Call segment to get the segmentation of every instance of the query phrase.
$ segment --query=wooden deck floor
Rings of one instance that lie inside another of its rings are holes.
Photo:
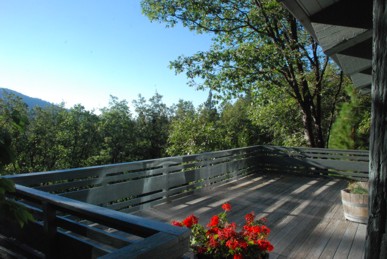
[[[206,224],[211,216],[221,212],[221,205],[225,202],[231,202],[232,210],[229,215],[229,220],[242,224],[245,214],[254,211],[260,217],[264,216],[268,218],[268,225],[271,229],[271,234],[269,239],[275,247],[274,251],[270,254],[270,259],[277,258],[363,258],[366,229],[366,225],[349,222],[344,219],[339,191],[346,186],[346,181],[334,179],[276,175],[277,176],[268,176],[256,175],[235,181],[176,200],[170,203],[164,204],[138,212],[137,215],[169,222],[173,220],[180,220],[193,213],[199,217],[200,223]]]

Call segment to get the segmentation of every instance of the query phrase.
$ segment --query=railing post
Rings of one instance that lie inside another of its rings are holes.
[[[164,198],[165,198],[167,203],[171,202],[170,201],[169,194],[169,164],[167,163],[163,165],[163,176],[165,176],[165,185],[163,190],[165,193]]]
[[[49,258],[56,258],[55,254],[57,249],[56,248],[56,238],[57,228],[55,223],[56,213],[55,208],[54,210],[53,206],[46,202],[43,202],[42,206],[43,208],[44,231],[45,237],[44,235],[45,241],[45,253],[48,259]]]

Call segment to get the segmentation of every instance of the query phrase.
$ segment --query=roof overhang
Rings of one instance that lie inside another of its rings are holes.
[[[371,85],[372,63],[372,1],[368,0],[279,0],[304,26],[309,33],[318,41],[325,54],[329,56],[341,67],[345,74],[350,76],[355,86],[361,90],[369,92]]]

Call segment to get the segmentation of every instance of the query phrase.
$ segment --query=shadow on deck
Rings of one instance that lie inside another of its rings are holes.
[[[260,217],[268,217],[268,226],[272,229],[269,239],[275,247],[269,258],[363,258],[366,229],[366,225],[346,221],[343,214],[340,196],[340,192],[347,184],[345,180],[311,177],[275,175],[252,175],[209,189],[198,191],[191,195],[163,204],[137,212],[136,215],[168,222],[175,220],[181,220],[192,213],[199,217],[200,223],[206,224],[212,215],[221,212],[221,205],[225,202],[231,202],[232,210],[229,214],[229,220],[242,224],[246,213],[253,211]]]

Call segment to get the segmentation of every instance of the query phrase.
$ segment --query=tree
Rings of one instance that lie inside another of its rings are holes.
[[[195,108],[192,102],[190,101],[185,101],[181,99],[178,102],[178,104],[173,105],[171,109],[172,117],[171,119],[181,119],[185,117],[186,116],[193,116],[196,112]]]
[[[251,96],[245,96],[238,99],[233,103],[227,102],[223,103],[220,116],[220,125],[224,130],[224,136],[223,138],[227,149],[228,148],[233,148],[249,146],[263,144],[272,143],[272,139],[265,127],[255,125],[249,113],[252,106]]]
[[[14,161],[17,153],[16,145],[14,144],[20,142],[24,132],[29,122],[28,117],[28,113],[26,104],[22,100],[21,98],[14,96],[16,95],[9,94],[4,91],[4,97],[0,99],[0,155],[1,159],[0,164],[0,171],[2,172],[5,166]]]
[[[24,128],[26,120],[25,113],[24,113],[26,106],[21,101],[21,99],[11,95],[6,95],[5,99],[0,99],[0,175],[2,175],[4,166],[10,163],[14,158],[12,147],[13,140],[11,136],[15,136],[15,131],[21,132]],[[0,219],[2,220],[7,219],[16,221],[22,228],[26,222],[27,223],[34,220],[32,215],[25,207],[6,196],[7,193],[15,192],[15,185],[11,180],[0,177]]]
[[[185,116],[173,119],[170,126],[168,141],[167,153],[172,156],[179,155],[194,154],[222,149],[225,147],[224,136],[224,128],[220,127],[220,119],[213,120],[209,120],[208,113],[204,105],[199,108],[199,111],[194,114],[188,114]],[[220,115],[216,114],[217,118]]]
[[[279,89],[276,91],[272,91],[269,89],[262,89],[260,94],[253,99],[253,104],[249,110],[249,117],[254,125],[268,134],[272,136],[271,139],[270,144],[285,146],[303,146],[308,145],[304,136],[304,132],[299,130],[302,128],[302,114],[297,105],[296,101],[288,96],[284,89]]]
[[[140,159],[147,159],[164,157],[166,153],[165,151],[168,135],[169,126],[170,110],[162,101],[162,95],[155,93],[155,95],[149,99],[150,104],[146,102],[145,98],[140,95],[138,99],[133,102],[137,114],[136,123],[136,131],[138,135],[137,140],[137,157]]]
[[[62,168],[76,168],[86,166],[95,165],[94,161],[91,158],[98,154],[101,148],[102,139],[98,130],[99,117],[92,112],[86,110],[84,106],[78,104],[67,110],[62,110],[63,121],[59,124],[54,137],[61,149],[60,155],[58,159],[61,161],[60,166]]]
[[[171,121],[168,139],[167,151],[168,155],[174,156],[177,155],[196,154],[198,153],[224,149],[226,144],[223,137],[224,135],[224,127],[221,127],[220,116],[216,107],[216,104],[212,98],[212,93],[210,90],[207,100],[201,105],[199,107],[197,111],[193,108],[192,103],[180,101],[178,107],[180,108],[178,111],[179,116],[175,116]]]
[[[329,141],[329,148],[352,149],[368,149],[369,145],[370,115],[370,96],[359,93],[352,85],[346,86],[346,92],[350,101],[342,103],[339,114],[332,127],[331,135]]]
[[[104,108],[101,110],[99,130],[101,135],[102,141],[101,151],[97,160],[99,164],[110,163],[118,163],[130,161],[135,159],[134,153],[136,149],[135,143],[136,139],[135,122],[130,111],[130,109],[126,100],[119,101],[117,97],[111,96],[108,108]]]
[[[323,109],[323,102],[336,103],[338,97],[341,90],[342,76],[334,84],[324,85],[326,69],[329,63],[328,59],[322,52],[317,43],[304,29],[296,19],[275,0],[251,0],[247,1],[227,0],[204,1],[164,0],[160,1],[148,0],[142,0],[142,11],[153,21],[165,22],[169,26],[173,26],[180,22],[185,26],[199,33],[213,33],[213,44],[210,50],[206,52],[199,52],[189,57],[182,56],[170,63],[177,73],[185,71],[191,85],[200,88],[209,88],[217,92],[218,96],[236,96],[242,93],[251,92],[262,95],[263,89],[272,92],[278,91],[292,98],[297,106],[300,114],[299,119],[302,124],[306,143],[314,147],[325,147],[328,133],[327,123],[334,115],[335,111]],[[198,77],[205,80],[195,81]],[[330,91],[322,91],[328,87]]]

